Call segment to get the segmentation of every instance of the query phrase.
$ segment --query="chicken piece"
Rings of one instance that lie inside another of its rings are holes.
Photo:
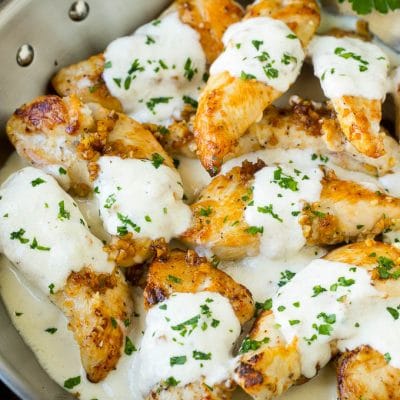
[[[176,0],[165,13],[178,11],[180,16],[181,21],[189,25],[199,33],[200,37],[200,41],[207,58],[208,63],[214,62],[214,60],[223,49],[222,36],[227,27],[241,18],[243,13],[241,8],[234,0],[221,0],[217,3],[212,0]],[[88,59],[61,69],[53,78],[51,83],[57,93],[61,96],[69,96],[75,94],[83,103],[95,102],[100,104],[106,108],[121,112],[122,106],[119,100],[111,95],[102,77],[105,62],[103,54],[98,54]]]
[[[129,289],[122,274],[116,270],[111,274],[97,274],[88,268],[84,268],[80,271],[71,273],[64,288],[49,297],[65,314],[69,320],[68,326],[80,348],[81,360],[89,381],[96,383],[104,379],[110,371],[114,370],[121,355],[125,337],[129,330],[129,322],[134,309]]]
[[[66,189],[70,189],[80,195],[85,195],[91,190],[92,182],[97,172],[95,162],[100,155],[117,155],[124,158],[152,159],[152,154],[159,153],[164,159],[165,164],[172,167],[173,162],[150,132],[145,129],[137,122],[123,114],[110,111],[95,103],[85,105],[80,102],[76,96],[62,98],[52,95],[39,97],[17,109],[7,124],[7,133],[11,142],[15,147],[19,155],[27,160],[33,165],[53,174]]]
[[[248,338],[256,341],[260,345],[258,349],[245,352],[240,356],[240,361],[235,370],[235,380],[247,393],[257,400],[264,400],[271,399],[284,393],[290,386],[304,382],[301,372],[301,362],[296,339],[290,343],[286,343],[277,326],[272,311],[263,311],[257,318]],[[390,399],[384,394],[391,393],[397,393],[399,386],[400,370],[388,365],[383,356],[366,345],[353,351],[346,352],[339,357],[337,372],[338,376],[338,388],[341,400],[358,400],[362,397],[370,399]],[[369,240],[344,246],[330,252],[324,258],[328,260],[352,264],[369,270],[375,287],[390,296],[399,296],[399,286],[395,276],[400,270],[400,250],[390,245]],[[393,262],[385,272],[379,264],[380,257],[385,257]],[[395,275],[388,278],[383,278],[379,271]],[[337,351],[333,344],[332,349],[333,356]],[[270,341],[262,342],[267,336]]]
[[[67,96],[76,95],[79,99],[85,103],[90,103],[92,102],[101,104],[103,107],[114,110],[118,112],[122,112],[122,106],[119,100],[111,95],[102,77],[105,62],[103,54],[97,54],[86,60],[62,69],[52,78],[51,84],[59,95],[64,97]]]
[[[392,197],[378,191],[376,192],[352,181],[345,181],[338,179],[332,171],[327,171],[322,182],[322,189],[319,202],[313,203],[303,208],[302,214],[299,221],[302,226],[304,235],[309,245],[318,244],[329,245],[344,242],[356,241],[374,237],[390,227],[400,216],[400,199]],[[360,210],[368,210],[368,213],[361,213]]]
[[[263,112],[275,99],[279,97],[282,93],[271,86],[253,79],[243,79],[231,76],[229,72],[225,71],[210,77],[200,99],[195,121],[195,136],[199,157],[205,169],[213,176],[218,173],[226,155],[230,153],[249,127],[261,117]],[[292,0],[290,1],[261,1],[249,8],[245,18],[250,18],[260,16],[268,16],[285,22],[301,40],[303,46],[306,46],[317,28],[320,20],[318,4],[312,0]]]
[[[263,311],[257,318],[249,335],[249,339],[255,341],[260,345],[257,350],[243,350],[239,363],[235,370],[235,380],[244,391],[256,400],[264,400],[271,399],[284,393],[293,385],[300,381],[301,375],[301,365],[300,354],[297,349],[297,342],[296,338],[292,343],[287,344],[276,325],[272,311]],[[265,344],[265,338],[270,340]]]
[[[363,346],[352,351],[347,352],[340,356],[337,363],[338,392],[339,400],[358,400],[363,399],[386,400],[391,399],[396,400],[400,399],[400,370],[388,364],[383,355],[368,346]]]
[[[239,320],[242,325],[251,319],[254,314],[254,304],[250,292],[243,286],[237,283],[230,277],[222,271],[214,267],[203,257],[199,257],[195,252],[190,250],[186,253],[178,250],[174,250],[165,258],[158,259],[153,262],[150,267],[146,287],[144,292],[145,304],[147,308],[151,307],[158,303],[163,301],[175,292],[186,293],[194,293],[202,291],[216,292],[228,298]],[[179,278],[175,280],[167,279],[170,275]]]
[[[193,216],[192,226],[182,235],[181,240],[189,246],[207,246],[218,258],[226,260],[233,260],[248,256],[255,256],[259,250],[259,235],[252,235],[246,232],[248,226],[244,218],[244,212],[246,205],[252,200],[252,193],[251,188],[255,173],[266,165],[261,160],[256,165],[245,161],[241,167],[235,167],[225,175],[220,175],[212,180],[210,184],[201,192],[198,200],[191,205]]]
[[[352,181],[344,181],[337,178],[333,171],[325,169],[325,175],[322,181],[322,189],[319,201],[305,206],[298,218],[308,245],[329,245],[372,238],[379,234],[396,222],[400,217],[400,199],[392,197],[380,192],[376,192]],[[206,246],[220,259],[233,260],[247,256],[257,255],[259,251],[260,239],[259,233],[255,234],[248,232],[248,226],[244,217],[244,210],[248,203],[252,201],[252,193],[251,188],[255,173],[266,165],[260,160],[256,165],[245,161],[241,167],[234,167],[229,173],[216,177],[201,193],[198,200],[191,205],[194,217],[192,226],[180,238],[189,246]],[[360,213],[360,209],[368,209],[368,213]]]
[[[368,346],[363,346],[354,350],[343,353],[338,359],[337,366],[339,400],[357,400],[361,398],[383,400],[400,398],[397,394],[400,388],[400,370],[388,364],[383,355]],[[366,241],[341,247],[329,253],[325,258],[329,260],[342,262],[364,267],[370,271],[376,289],[390,296],[400,297],[400,288],[396,277],[400,270],[400,250],[388,244],[371,241]]]
[[[98,382],[105,378],[110,371],[116,368],[129,327],[124,322],[130,319],[134,308],[129,289],[124,278],[110,261],[104,251],[102,242],[89,231],[87,223],[74,200],[62,189],[52,177],[35,168],[27,167],[12,174],[1,187],[1,215],[7,215],[0,222],[0,250],[14,265],[18,272],[22,275],[61,309],[68,319],[68,327],[73,333],[80,350],[82,364],[91,382]]]
[[[144,291],[145,305],[148,309],[161,302],[175,293],[217,292],[229,300],[236,315],[242,325],[249,321],[253,316],[255,311],[253,299],[249,291],[243,286],[237,283],[225,273],[214,267],[204,258],[198,256],[195,252],[190,250],[186,252],[179,250],[174,250],[169,254],[159,254],[159,258],[154,260],[150,266],[148,275],[147,284]],[[201,381],[197,381],[182,387],[178,386],[167,386],[162,383],[145,398],[158,400],[177,399],[193,399],[230,400],[234,386],[224,382],[211,388]]]
[[[337,114],[337,118],[344,134],[347,138],[360,153],[373,158],[378,158],[385,155],[383,139],[385,135],[380,129],[380,123],[382,116],[382,105],[380,100],[351,96],[344,96],[331,100],[334,108]]]

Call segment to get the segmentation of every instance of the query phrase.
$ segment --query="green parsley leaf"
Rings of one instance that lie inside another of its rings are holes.
[[[385,308],[387,309],[387,310],[396,321],[399,317],[399,311],[394,308],[390,307]]]
[[[127,335],[125,338],[125,342],[124,353],[129,356],[133,354],[132,353],[137,351],[136,347],[134,345],[131,340]]]
[[[53,327],[45,329],[45,332],[52,334],[55,334],[53,333],[57,332],[58,329]]]
[[[76,386],[80,384],[81,382],[81,378],[80,376],[76,376],[68,379],[64,381],[64,387],[68,389],[71,389]]]
[[[67,219],[69,220],[70,218],[70,212],[65,209],[65,205],[64,200],[63,200],[58,203],[59,208],[58,219],[62,221],[62,220]]]
[[[196,360],[211,360],[211,353],[206,353],[194,350],[192,354],[193,358]]]
[[[164,158],[158,153],[153,153],[152,156],[152,165],[157,169],[163,164],[164,160]]]
[[[46,182],[46,181],[39,177],[35,179],[36,180],[31,181],[31,185],[34,187],[35,187]]]
[[[170,360],[170,366],[178,365],[182,365],[186,363],[187,359],[188,358],[184,355],[185,356],[179,356],[171,357]]]
[[[275,219],[282,223],[283,221],[283,219],[277,214],[273,211],[273,205],[271,204],[268,205],[263,207],[257,207],[257,211],[261,213],[268,214],[269,214]]]
[[[246,337],[243,341],[239,350],[239,353],[242,354],[246,353],[250,351],[255,351],[259,349],[262,345],[267,343],[271,340],[267,337],[266,337],[260,341],[249,338],[251,337]]]

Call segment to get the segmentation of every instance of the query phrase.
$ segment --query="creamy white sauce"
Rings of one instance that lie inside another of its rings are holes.
[[[101,241],[91,234],[83,217],[77,205],[71,197],[61,189],[53,177],[44,173],[40,170],[31,167],[27,167],[11,175],[3,184],[0,189],[0,242],[1,250],[25,276],[35,284],[45,293],[49,293],[49,285],[53,285],[54,292],[63,287],[71,271],[78,271],[87,266],[95,271],[111,273],[115,265],[108,261]]]
[[[174,119],[180,119],[182,111],[189,98],[197,101],[201,88],[204,84],[203,75],[206,70],[206,58],[199,41],[199,34],[189,26],[180,21],[178,12],[174,12],[140,27],[133,35],[117,39],[109,44],[105,52],[105,66],[103,77],[111,94],[120,100],[123,106],[125,113],[141,122],[152,122],[166,125]]]
[[[257,79],[284,93],[299,75],[304,58],[304,52],[299,40],[284,22],[267,17],[259,17],[246,19],[230,26],[224,34],[223,39],[225,50],[210,67],[210,74],[214,75],[227,70],[231,76],[247,79]]]
[[[295,275],[309,264],[314,259],[319,258],[325,255],[327,251],[322,248],[306,246],[295,255],[285,255],[281,258],[277,259],[272,259],[265,255],[259,255],[255,257],[247,257],[241,260],[229,262],[222,262],[218,267],[231,276],[237,282],[243,285],[250,290],[254,300],[258,302],[263,302],[267,299],[272,297],[278,289],[292,279]]]
[[[248,205],[245,211],[245,219],[250,228],[258,229],[261,234],[260,253],[271,258],[277,258],[294,255],[303,248],[306,242],[301,225],[298,221],[300,213],[305,203],[311,203],[319,200],[320,194],[322,188],[321,181],[323,174],[319,167],[309,168],[304,168],[298,165],[294,166],[287,164],[279,164],[275,166],[267,166],[256,173],[253,185],[253,197],[254,205]]]
[[[320,259],[312,262],[287,284],[277,292],[273,299],[273,310],[276,321],[280,326],[281,331],[287,342],[291,342],[294,338],[298,338],[299,342],[298,346],[301,356],[302,372],[305,377],[313,377],[317,371],[317,366],[323,367],[331,358],[331,342],[337,339],[338,347],[341,351],[354,349],[361,345],[369,345],[383,354],[390,353],[391,357],[390,363],[397,368],[400,364],[400,346],[397,339],[400,332],[400,322],[392,316],[387,307],[398,309],[400,298],[394,298],[384,299],[382,294],[373,287],[370,277],[366,269],[356,267],[350,264],[329,261]]]
[[[203,377],[206,384],[210,386],[228,379],[233,366],[232,359],[232,352],[233,346],[240,334],[240,324],[230,304],[228,299],[217,293],[206,292],[192,293],[177,293],[164,302],[150,309],[146,318],[146,330],[142,341],[140,355],[140,371],[139,382],[143,395],[147,394],[153,389],[157,389],[158,384],[165,381],[172,376],[178,381],[180,386],[197,381]]]
[[[140,237],[147,237],[153,239],[163,237],[168,241],[182,233],[190,226],[192,215],[189,207],[182,202],[183,188],[179,174],[171,168],[164,165],[159,165],[147,160],[129,159],[122,159],[118,157],[103,156],[97,161],[100,168],[99,174],[94,183],[96,196],[98,200],[98,207],[107,232],[113,235],[121,235],[131,232]]]
[[[341,97],[345,95],[359,96],[369,99],[384,100],[388,87],[388,81],[389,61],[386,55],[379,47],[374,44],[353,38],[338,38],[330,36],[316,36],[310,44],[308,50],[312,58],[315,74],[320,80],[323,91],[327,97],[332,99]]]

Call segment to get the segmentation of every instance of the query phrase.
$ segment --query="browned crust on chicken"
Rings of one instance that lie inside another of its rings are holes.
[[[89,381],[96,383],[104,379],[111,370],[115,369],[121,354],[123,344],[133,309],[133,305],[128,287],[122,275],[117,271],[111,274],[97,274],[87,267],[80,271],[71,273],[63,290],[51,295],[52,300],[56,303],[69,319],[68,327],[72,331],[80,349],[82,364],[87,374]]]
[[[239,21],[243,15],[243,10],[235,1],[229,0],[220,0],[216,3],[215,0],[175,0],[175,4],[179,12],[180,18],[182,22],[187,24],[197,31],[200,36],[200,42],[205,52],[208,64],[210,64],[216,59],[223,49],[222,37],[226,29],[232,24]]]
[[[388,364],[383,355],[368,346],[363,346],[352,351],[346,352],[339,358],[337,368],[338,394],[340,400],[359,400],[363,399],[374,400],[396,400],[400,399],[400,370]]]
[[[151,263],[148,275],[147,284],[144,292],[145,306],[148,308],[158,303],[163,301],[172,294],[177,292],[184,293],[196,293],[202,291],[216,292],[227,298],[230,302],[241,324],[243,324],[252,318],[254,314],[254,303],[250,292],[243,286],[237,283],[228,275],[211,265],[206,258],[200,257],[192,250],[186,252],[178,250],[173,250],[167,259],[155,260]]]
[[[193,214],[192,225],[180,238],[183,242],[191,246],[207,245],[217,257],[223,259],[234,259],[257,254],[259,245],[259,234],[253,235],[246,231],[249,227],[244,218],[244,211],[247,205],[252,199],[252,192],[251,188],[255,172],[266,165],[260,160],[256,165],[245,161],[242,166],[234,168],[227,174],[216,177],[200,194],[198,201],[191,205]]]
[[[337,118],[344,134],[347,138],[359,152],[369,157],[376,158],[380,157],[385,154],[383,139],[385,135],[380,129],[380,123],[382,115],[381,109],[382,105],[380,100],[373,100],[360,97],[350,96],[345,96],[331,100],[334,108],[337,114]]]
[[[75,95],[84,103],[94,102],[100,104],[106,108],[121,112],[122,108],[121,102],[110,94],[102,77],[105,62],[103,54],[97,54],[88,59],[61,69],[52,79],[51,83],[56,92],[61,96],[66,96]],[[87,84],[83,85],[82,81],[87,81]]]
[[[297,349],[297,340],[287,344],[275,324],[275,320],[271,311],[264,311],[257,319],[249,335],[250,338],[261,343],[260,347],[256,350],[251,350],[241,355],[238,365],[235,370],[235,379],[245,392],[257,400],[266,400],[282,394],[291,386],[296,383],[301,376],[300,354]],[[263,344],[267,337],[269,341]]]

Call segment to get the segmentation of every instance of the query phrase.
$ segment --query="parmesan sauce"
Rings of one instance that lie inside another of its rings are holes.
[[[163,237],[168,241],[182,233],[190,226],[192,216],[189,206],[183,203],[183,188],[179,174],[168,166],[156,164],[148,160],[127,159],[111,156],[103,156],[97,161],[100,168],[99,174],[94,183],[95,187],[95,195],[98,201],[98,206],[106,231],[113,235],[123,235],[130,231],[136,236],[154,239]]]
[[[275,318],[285,339],[290,344],[296,337],[299,341],[298,346],[301,356],[302,374],[309,379],[316,374],[318,367],[322,368],[331,358],[331,343],[337,340],[337,346],[340,351],[352,350],[362,345],[369,345],[382,354],[389,354],[390,363],[397,369],[400,365],[400,345],[397,339],[400,332],[400,323],[397,310],[400,305],[400,298],[386,298],[374,288],[367,270],[348,264],[320,259],[312,262],[276,293],[273,299],[273,310]]]
[[[388,81],[389,61],[385,53],[377,45],[354,38],[338,38],[330,36],[316,36],[309,45],[308,51],[312,58],[315,74],[320,80],[324,94],[331,99],[337,98],[347,95],[363,97],[369,99],[375,99],[384,100],[388,87]]]
[[[138,381],[144,396],[161,386],[172,376],[180,387],[203,378],[205,383],[210,386],[228,380],[233,367],[232,356],[232,349],[241,332],[240,324],[228,299],[217,293],[205,292],[193,293],[177,293],[162,303],[152,307],[149,311],[146,318],[146,328],[141,345],[139,364],[140,371]]]
[[[148,122],[167,125],[175,119],[180,119],[184,106],[197,100],[201,89],[204,84],[203,76],[206,71],[206,58],[199,40],[199,34],[189,26],[180,21],[178,12],[172,12],[137,29],[133,35],[117,39],[109,44],[104,54],[105,58],[105,65],[103,75],[107,87],[112,95],[119,99],[123,106],[124,112],[140,122]]]
[[[278,91],[285,92],[297,78],[300,72],[305,55],[300,41],[284,22],[267,17],[257,17],[243,20],[230,26],[223,36],[223,42],[226,50],[215,60],[210,69],[210,75],[215,75],[225,71],[229,72],[231,76],[247,79],[256,79],[271,86]]]
[[[103,250],[103,243],[91,233],[76,203],[57,183],[54,178],[37,169],[31,167],[27,167],[11,175],[0,188],[0,249],[27,278],[40,288],[43,293],[49,293],[49,286],[54,292],[63,287],[68,277],[72,271],[78,271],[87,266],[97,272],[106,273],[111,273],[115,265],[107,260],[107,255]]]

